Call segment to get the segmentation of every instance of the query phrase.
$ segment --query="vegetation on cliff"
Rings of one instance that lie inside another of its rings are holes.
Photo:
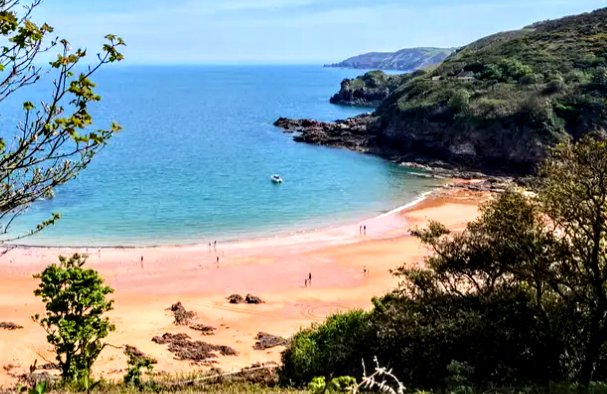
[[[335,64],[327,65],[327,67],[336,67],[362,69],[389,70],[402,70],[408,72],[432,66],[440,63],[451,54],[455,50],[452,48],[437,48],[424,47],[420,48],[406,48],[393,53],[387,52],[373,52],[355,56]]]
[[[377,120],[369,131],[378,136],[379,143],[404,153],[410,153],[476,167],[528,172],[545,156],[546,148],[570,137],[577,138],[589,132],[603,132],[607,124],[607,8],[590,13],[537,23],[523,29],[489,36],[460,49],[434,70],[426,74],[407,79],[376,111]]]

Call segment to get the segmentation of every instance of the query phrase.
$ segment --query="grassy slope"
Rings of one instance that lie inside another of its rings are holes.
[[[379,119],[376,130],[383,142],[401,151],[422,153],[431,157],[479,167],[505,167],[510,170],[528,171],[543,155],[545,147],[571,135],[575,137],[590,131],[604,131],[607,127],[607,103],[606,98],[607,74],[602,78],[607,61],[607,8],[595,12],[536,24],[518,31],[502,33],[487,37],[460,49],[433,71],[406,82],[378,108]],[[472,75],[472,80],[457,78]]]

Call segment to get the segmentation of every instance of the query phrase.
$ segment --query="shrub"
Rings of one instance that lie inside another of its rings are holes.
[[[559,93],[564,90],[566,86],[565,82],[562,76],[556,76],[551,79],[546,85],[543,91],[544,94],[549,94],[547,95]]]
[[[459,113],[467,112],[470,106],[470,98],[471,96],[467,89],[459,89],[453,93],[451,97],[448,102],[449,106],[454,112]]]
[[[282,367],[280,371],[280,379],[283,383],[303,387],[315,377],[326,377],[329,382],[333,376],[352,375],[360,376],[362,372],[361,360],[375,347],[374,332],[370,322],[368,313],[361,311],[352,311],[347,313],[332,315],[324,323],[302,330],[295,335],[287,349],[282,354]]]
[[[607,67],[598,67],[593,71],[592,76],[592,82],[597,85],[606,86],[607,86]]]
[[[123,379],[124,383],[127,385],[132,385],[141,390],[145,387],[142,379],[143,375],[143,370],[147,370],[147,373],[152,373],[154,366],[157,362],[155,359],[135,351],[125,351],[128,357],[128,369],[126,374]]]

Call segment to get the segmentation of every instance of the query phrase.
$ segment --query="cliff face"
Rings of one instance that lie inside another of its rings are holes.
[[[607,8],[590,13],[539,23],[517,31],[502,33],[487,37],[460,49],[433,71],[404,78],[401,84],[382,102],[366,125],[370,149],[385,156],[396,153],[402,157],[444,161],[453,165],[488,171],[495,170],[512,173],[530,173],[544,156],[547,148],[568,138],[577,138],[589,132],[607,133]]]
[[[408,48],[393,52],[373,52],[355,56],[335,64],[327,65],[327,67],[336,67],[360,69],[395,70],[400,70],[409,72],[439,64],[446,58],[456,50],[452,48]]]

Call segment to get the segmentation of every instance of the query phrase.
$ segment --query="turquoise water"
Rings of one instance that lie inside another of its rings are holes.
[[[96,124],[103,125],[116,119],[124,128],[76,180],[58,189],[54,199],[38,202],[13,225],[12,232],[18,233],[47,218],[51,212],[61,212],[62,218],[56,225],[33,237],[25,239],[23,243],[41,245],[135,245],[180,244],[272,235],[283,232],[316,228],[374,215],[407,203],[432,186],[431,181],[411,176],[406,169],[374,157],[341,150],[294,143],[291,136],[271,125],[278,116],[305,117],[329,120],[356,115],[365,110],[328,104],[328,98],[338,89],[341,79],[361,74],[356,70],[328,69],[312,66],[223,66],[185,67],[118,67],[101,71],[95,78],[104,100],[94,109]],[[278,172],[286,182],[275,186],[268,178]],[[14,120],[5,103],[2,121],[11,124]],[[29,95],[40,95],[40,87],[29,91]]]

